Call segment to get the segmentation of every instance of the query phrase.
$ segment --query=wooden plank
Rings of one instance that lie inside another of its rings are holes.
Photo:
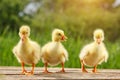
[[[88,68],[89,73],[82,73],[80,68],[65,68],[66,72],[67,73],[55,73],[61,69],[62,68],[48,68],[49,71],[54,72],[49,74],[42,73],[44,69],[45,68],[36,67],[35,70],[35,74],[30,76],[28,76],[20,74],[21,72],[21,67],[0,67],[0,80],[33,80],[48,79],[70,79],[68,80],[73,79],[96,79],[94,80],[98,79],[102,80],[100,79],[120,79],[120,69],[98,69],[98,72],[96,73],[92,73],[90,68],[89,70]],[[26,68],[29,72],[31,69],[30,67],[26,67]]]

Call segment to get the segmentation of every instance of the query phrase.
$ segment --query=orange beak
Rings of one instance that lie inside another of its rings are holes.
[[[67,37],[63,35],[61,39],[62,40],[66,40],[67,38]]]
[[[21,38],[22,41],[26,40],[25,39],[25,35],[22,35]]]
[[[97,40],[98,45],[99,44],[101,43],[101,39],[99,37]]]

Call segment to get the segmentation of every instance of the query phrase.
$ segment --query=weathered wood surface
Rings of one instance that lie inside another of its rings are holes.
[[[104,79],[112,79],[112,80],[116,79],[120,80],[120,69],[116,70],[118,69],[98,69],[98,72],[96,73],[92,73],[90,68],[89,70],[88,68],[89,73],[82,73],[80,68],[65,68],[66,72],[67,73],[54,73],[60,70],[62,68],[48,68],[49,71],[54,72],[49,74],[42,73],[44,69],[45,68],[36,67],[35,70],[35,74],[30,76],[28,76],[20,74],[21,72],[21,67],[0,67],[0,80],[33,80],[48,79],[70,79],[68,80],[73,79],[93,79],[91,80],[96,79],[94,80],[99,79],[99,80]],[[31,68],[27,67],[26,68],[29,72]]]

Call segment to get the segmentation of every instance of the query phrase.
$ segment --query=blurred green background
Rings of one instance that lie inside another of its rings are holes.
[[[69,54],[69,59],[70,60],[65,63],[65,67],[73,68],[80,68],[80,64],[78,55],[79,55],[81,48],[86,44],[90,43],[93,39],[93,33],[94,29],[99,28],[103,29],[105,33],[105,42],[107,49],[109,53],[109,57],[108,62],[98,66],[100,68],[107,68],[120,69],[120,62],[119,64],[120,58],[120,9],[119,0],[1,0],[0,3],[0,66],[20,66],[20,64],[15,57],[12,52],[12,48],[16,45],[19,40],[18,31],[19,31],[19,27],[23,25],[29,25],[31,28],[31,34],[30,38],[36,41],[42,46],[49,41],[51,41],[51,33],[54,28],[59,28],[64,30],[66,35],[67,35],[68,39],[67,41],[63,43]],[[41,60],[37,65],[39,67],[43,67],[43,64]]]

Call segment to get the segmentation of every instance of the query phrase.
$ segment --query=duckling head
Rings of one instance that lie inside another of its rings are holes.
[[[93,37],[96,43],[99,44],[104,40],[104,33],[102,29],[96,29],[93,34],[94,37]]]
[[[62,41],[66,41],[67,37],[65,35],[63,30],[59,29],[54,29],[52,33],[52,41],[56,41],[57,42]]]
[[[29,26],[25,25],[24,25],[20,27],[19,31],[19,35],[22,41],[25,41],[30,35],[30,30]]]

